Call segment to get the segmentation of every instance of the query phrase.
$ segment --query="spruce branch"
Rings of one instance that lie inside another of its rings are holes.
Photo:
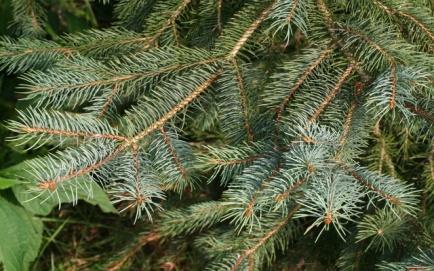
[[[365,216],[363,220],[358,224],[358,235],[356,236],[357,242],[370,239],[370,244],[366,247],[366,251],[370,249],[375,249],[384,252],[386,249],[390,251],[394,249],[399,241],[408,229],[406,222],[407,222],[405,217],[398,217],[394,214],[385,210],[381,210],[373,215],[369,215]]]
[[[147,27],[145,27],[145,33],[148,34],[148,37],[144,43],[143,48],[145,50],[155,45],[157,42],[168,29],[172,29],[174,31],[175,41],[177,37],[176,26],[175,24],[178,19],[189,6],[193,0],[182,0],[173,7],[171,5],[172,0],[166,3],[157,2],[157,5],[160,4],[160,7],[154,7],[154,9],[158,9],[162,11],[166,12],[165,8],[173,11],[169,13],[168,19],[164,20],[164,16],[151,18],[148,18]]]
[[[292,219],[294,215],[301,207],[300,205],[296,205],[287,215],[285,218],[280,221],[260,238],[259,237],[257,241],[254,245],[240,253],[240,255],[236,258],[235,262],[231,265],[230,270],[233,271],[239,270],[243,262],[247,258],[254,253],[263,246],[266,242],[280,231],[288,222],[288,221]]]
[[[274,35],[281,31],[285,33],[286,47],[293,35],[293,26],[296,26],[305,36],[307,33],[307,16],[310,5],[309,1],[291,0],[292,1],[281,0],[276,2],[269,16],[269,20],[272,21],[269,30],[274,30]]]
[[[246,95],[245,85],[241,74],[240,67],[239,67],[236,59],[232,57],[232,64],[235,71],[236,80],[238,85],[239,91],[240,100],[242,109],[242,113],[244,120],[244,126],[246,130],[248,142],[252,142],[253,140],[253,135],[252,130],[249,124],[249,119],[247,110],[248,110],[247,94]]]
[[[49,143],[62,144],[69,139],[84,140],[90,140],[107,139],[119,142],[124,142],[128,139],[120,134],[117,130],[111,127],[109,123],[103,120],[99,120],[89,116],[84,116],[71,113],[66,113],[58,111],[33,108],[23,111],[18,111],[19,121],[9,121],[9,129],[19,134],[12,139],[25,145],[28,142],[32,144],[30,148],[35,148]]]
[[[401,17],[408,20],[409,21],[418,27],[431,41],[431,42],[434,41],[434,33],[430,28],[430,26],[426,25],[423,21],[419,19],[415,16],[407,12],[403,11],[398,8],[395,8],[382,2],[378,0],[372,0],[372,2],[386,12],[388,15]],[[428,21],[428,25],[429,23],[432,27],[432,22]],[[421,14],[423,14],[422,11]]]
[[[174,107],[159,118],[148,127],[118,146],[105,156],[93,163],[87,164],[85,167],[69,171],[64,175],[57,176],[53,179],[42,180],[40,183],[39,188],[53,191],[57,186],[57,184],[92,172],[102,167],[114,159],[126,149],[137,144],[140,140],[164,126],[167,121],[174,117],[177,113],[183,109],[210,86],[219,76],[220,72],[214,74],[207,80],[200,85],[187,96],[177,104]]]
[[[24,36],[40,36],[44,31],[44,25],[46,17],[38,0],[14,0],[11,1],[13,17],[14,23],[17,25],[19,33]]]
[[[323,61],[326,58],[333,52],[333,46],[327,48],[319,54],[318,58],[311,63],[304,71],[299,78],[291,88],[289,91],[289,93],[283,100],[276,111],[276,122],[279,123],[281,119],[283,113],[287,105],[295,95],[297,91],[308,78]]]
[[[186,170],[181,163],[179,158],[173,145],[170,138],[169,137],[163,127],[160,130],[163,137],[163,139],[165,143],[168,147],[169,148],[177,168],[184,179],[186,179]]]
[[[412,189],[411,185],[403,185],[394,181],[391,177],[387,177],[370,172],[362,168],[357,169],[349,169],[349,173],[369,191],[372,191],[376,196],[386,201],[387,205],[392,208],[395,208],[413,216],[418,207],[416,207],[418,200],[415,194],[416,190]]]
[[[236,42],[231,50],[228,55],[228,58],[232,59],[236,58],[239,52],[252,35],[257,29],[266,19],[269,15],[273,7],[275,1],[271,1],[273,3],[263,10],[260,14],[251,24],[244,32],[241,36]]]
[[[353,117],[356,109],[359,105],[357,100],[357,96],[359,96],[360,92],[361,91],[363,86],[359,85],[356,86],[355,96],[356,96],[351,103],[350,106],[347,111],[346,114],[345,118],[341,135],[339,139],[339,143],[340,145],[344,145],[348,137],[353,120]]]
[[[129,245],[107,269],[118,270],[147,244],[158,240],[158,250],[167,255],[175,244],[183,247],[175,253],[184,268],[190,268],[184,249],[191,240],[198,251],[187,255],[203,257],[209,264],[208,270],[267,270],[279,265],[293,239],[295,250],[303,246],[314,235],[317,240],[331,228],[350,244],[340,253],[339,267],[346,270],[373,268],[375,259],[366,261],[365,249],[393,250],[397,247],[412,250],[415,244],[430,245],[429,235],[432,163],[431,152],[426,160],[425,144],[432,138],[432,77],[433,58],[429,55],[432,41],[432,17],[422,0],[365,0],[359,1],[309,0],[232,1],[210,0],[119,0],[113,4],[116,21],[114,27],[64,35],[54,41],[3,38],[0,42],[0,67],[10,72],[24,72],[21,88],[30,107],[18,112],[18,119],[9,122],[9,128],[16,134],[12,139],[30,149],[44,146],[57,148],[48,155],[28,162],[34,196],[58,198],[60,203],[65,195],[75,203],[83,191],[91,197],[93,181],[99,183],[122,214],[131,216],[135,222],[142,217],[155,222],[147,232]],[[407,268],[426,265],[426,255],[421,261],[405,260],[401,263],[382,263],[378,268]],[[397,241],[407,231],[422,233],[408,243]],[[364,167],[374,158],[381,172],[373,172]],[[415,170],[423,157],[425,171],[421,177]],[[422,194],[422,212],[418,212],[418,194]],[[301,237],[302,230],[313,234]],[[390,146],[401,146],[395,153]]]
[[[315,122],[323,111],[330,103],[333,98],[338,94],[342,87],[342,86],[350,75],[352,74],[356,65],[355,63],[351,63],[341,75],[335,86],[321,103],[309,119],[309,123],[311,123]]]

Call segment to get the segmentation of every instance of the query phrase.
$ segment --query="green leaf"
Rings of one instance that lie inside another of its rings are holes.
[[[8,168],[0,170],[0,190],[6,189],[13,186],[21,183],[21,182],[17,177],[18,173],[23,171],[22,165],[25,163],[20,163],[15,166]]]
[[[20,181],[15,179],[3,178],[5,177],[0,176],[0,190],[6,189],[20,183]]]
[[[13,204],[0,196],[0,259],[3,261],[4,271],[24,271],[29,269],[29,265],[37,256],[42,240],[42,235],[43,225],[39,218],[35,217],[30,214],[23,208]]]

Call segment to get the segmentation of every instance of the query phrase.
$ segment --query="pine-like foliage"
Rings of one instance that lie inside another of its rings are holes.
[[[30,105],[19,113],[19,118],[7,124],[17,134],[12,140],[31,149],[50,145],[52,153],[28,162],[33,188],[42,197],[56,197],[62,192],[75,199],[78,190],[88,190],[78,180],[95,181],[105,188],[119,209],[127,213],[133,210],[135,221],[150,220],[148,232],[106,268],[117,271],[143,245],[158,240],[161,246],[170,246],[182,239],[199,252],[196,260],[207,270],[272,270],[285,262],[294,247],[313,246],[325,238],[338,238],[335,251],[340,255],[336,265],[341,270],[369,270],[375,266],[380,270],[433,270],[432,254],[433,245],[434,147],[434,16],[427,0],[120,0],[113,3],[116,21],[113,27],[66,35],[53,41],[23,36],[18,38],[2,37],[0,44],[0,66],[10,73],[22,73],[20,90]],[[40,35],[45,16],[39,1],[14,0],[15,22],[23,34]],[[411,159],[417,145],[419,157]]]

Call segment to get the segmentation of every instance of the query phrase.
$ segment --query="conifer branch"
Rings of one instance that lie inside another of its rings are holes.
[[[15,0],[11,2],[13,18],[22,33],[21,34],[32,36],[36,36],[44,32],[43,25],[43,16],[40,5],[36,0]]]
[[[151,37],[145,40],[144,49],[145,50],[155,45],[155,44],[158,40],[168,28],[173,27],[175,23],[178,18],[189,5],[190,4],[192,0],[182,0],[181,2],[172,14],[158,31]]]
[[[416,25],[433,41],[434,41],[434,33],[432,33],[428,27],[422,22],[412,15],[391,7],[384,3],[378,0],[372,0],[374,4],[384,10],[387,14],[392,15],[398,15],[410,20],[412,22]]]
[[[257,202],[258,196],[260,196],[260,194],[266,187],[270,182],[279,172],[282,166],[281,163],[277,163],[277,164],[274,170],[268,175],[266,179],[262,180],[261,183],[260,187],[254,192],[251,198],[245,207],[243,211],[243,215],[247,217],[252,216],[254,207]]]
[[[246,130],[248,141],[248,142],[252,142],[253,140],[253,135],[252,130],[250,126],[249,121],[248,106],[247,95],[243,78],[242,77],[241,72],[236,59],[234,57],[231,61],[235,71],[236,80],[238,85],[240,100],[244,122],[244,126]]]
[[[31,23],[33,27],[35,30],[39,30],[42,29],[42,28],[38,21],[35,10],[32,8],[34,0],[27,0],[28,4],[26,5],[28,9],[28,14],[30,15],[31,19]]]
[[[73,49],[65,47],[55,47],[53,48],[49,47],[45,48],[41,47],[43,48],[29,48],[22,51],[15,51],[9,52],[5,51],[0,53],[0,57],[17,57],[34,54],[35,53],[54,52],[62,54],[65,58],[71,55],[77,51]]]
[[[223,0],[217,0],[217,8],[216,6],[217,12],[217,29],[219,33],[222,31],[222,4]]]
[[[155,212],[167,207],[168,211],[158,214],[158,230],[138,237],[106,268],[111,271],[120,270],[145,245],[158,240],[159,251],[172,246],[171,239],[176,238],[177,242],[192,241],[200,249],[206,249],[207,262],[212,261],[211,270],[256,270],[274,261],[303,227],[306,232],[315,228],[318,235],[333,228],[343,240],[347,233],[351,242],[356,242],[362,227],[378,243],[379,230],[404,216],[419,216],[419,191],[415,189],[412,164],[399,166],[395,162],[411,161],[395,155],[393,138],[384,128],[403,130],[405,137],[398,155],[423,151],[434,119],[430,106],[433,60],[428,53],[433,39],[432,16],[426,8],[407,0],[353,0],[254,0],[248,1],[198,0],[119,0],[114,5],[118,28],[97,29],[61,36],[56,41],[27,38],[12,39],[5,37],[0,42],[0,67],[8,72],[23,72],[25,99],[34,105],[25,111],[18,111],[18,120],[8,122],[9,129],[17,134],[11,139],[25,148],[56,147],[56,151],[28,162],[32,193],[75,201],[85,194],[92,197],[91,182],[100,182],[112,201],[122,211],[135,211],[135,221],[142,216],[152,220]],[[339,268],[372,268],[374,263],[364,264],[365,254],[356,255],[360,246],[349,246],[339,260]],[[357,163],[365,157],[372,142],[376,143],[374,162],[380,164],[380,172],[368,170]],[[200,202],[181,209],[189,200],[172,200],[175,194],[189,193],[197,188]],[[32,20],[44,24],[42,11],[35,5],[35,14],[21,20],[30,34]],[[433,156],[430,152],[421,178],[433,176]],[[387,211],[393,218],[388,220],[368,213],[373,209]],[[410,183],[397,180],[381,172],[408,178]],[[422,209],[431,195],[424,191]],[[427,121],[410,122],[414,114]],[[309,226],[297,223],[296,218],[305,218]],[[19,3],[36,2],[44,0],[11,0]],[[384,123],[383,131],[371,119]],[[370,90],[361,95],[366,86]]]
[[[350,63],[357,63],[356,59],[353,54],[346,48],[345,47],[343,43],[340,39],[336,34],[334,29],[336,24],[333,20],[333,17],[324,0],[317,0],[317,5],[320,11],[323,15],[323,19],[324,19],[327,30],[333,41],[340,49],[343,55],[348,59]],[[356,68],[358,73],[365,82],[369,76],[358,66],[357,64]]]
[[[193,101],[209,87],[220,75],[222,71],[219,71],[211,76],[211,77],[200,85],[194,90],[185,98],[173,108],[150,126],[135,136],[127,140],[122,144],[117,147],[114,151],[103,159],[84,168],[72,171],[65,175],[57,177],[56,179],[43,181],[39,184],[39,188],[44,189],[48,189],[50,190],[56,187],[58,183],[74,178],[87,174],[100,168],[115,158],[124,150],[129,147],[136,145],[138,141],[142,139],[153,132],[159,129],[165,125],[167,121],[174,117],[177,113],[183,109]]]
[[[397,83],[397,64],[395,59],[386,49],[381,47],[380,45],[370,38],[362,33],[349,27],[341,27],[342,30],[359,38],[365,42],[377,51],[386,58],[389,63],[390,67],[390,77],[391,83],[390,87],[391,89],[391,96],[389,101],[389,105],[390,109],[394,108],[396,103]]]
[[[300,1],[301,0],[294,0],[292,4],[291,10],[290,10],[286,19],[288,24],[291,23],[292,20],[296,13],[297,7]]]
[[[151,242],[157,241],[161,237],[156,233],[152,232],[148,234],[147,234],[140,238],[136,244],[130,248],[128,250],[122,257],[109,265],[106,270],[109,271],[116,271],[121,269],[129,259],[131,259],[134,255],[138,253],[141,248]]]
[[[366,188],[369,190],[370,190],[381,196],[381,197],[394,205],[400,205],[401,203],[399,199],[392,195],[390,195],[376,187],[372,184],[366,180],[359,174],[355,171],[354,170],[350,170],[350,174]]]
[[[243,159],[226,160],[220,159],[216,159],[212,158],[208,160],[211,163],[217,165],[227,165],[242,164],[246,164],[252,162],[262,156],[259,155],[253,155]]]
[[[141,177],[141,162],[139,158],[138,146],[134,143],[131,147],[131,151],[133,158],[133,164],[135,173],[134,180],[135,189],[136,195],[135,200],[136,200],[133,204],[133,205],[126,207],[128,209],[132,207],[140,208],[141,205],[146,199],[142,197],[140,191],[142,191],[141,184],[140,175]]]
[[[89,138],[100,139],[98,138],[107,139],[123,142],[128,140],[128,138],[120,135],[110,134],[101,134],[88,132],[78,131],[71,131],[65,130],[53,129],[38,127],[22,127],[21,130],[22,131],[26,133],[41,133],[49,135],[55,135],[65,137],[76,137]]]
[[[278,202],[282,202],[286,200],[289,196],[301,186],[308,181],[308,178],[306,177],[301,179],[300,179],[294,183],[283,192],[279,194],[275,197],[275,201]]]
[[[380,124],[379,120],[374,127],[373,133],[377,138],[379,142],[378,142],[380,146],[380,153],[378,171],[383,174],[383,161],[384,161],[389,169],[391,177],[396,177],[396,172],[394,167],[393,162],[387,150],[386,142],[384,137],[381,131]]]
[[[58,185],[63,182],[81,176],[88,174],[102,167],[111,161],[115,158],[124,150],[129,146],[127,144],[123,144],[118,146],[115,150],[103,159],[96,162],[86,167],[68,172],[66,175],[55,177],[57,178],[42,181],[38,184],[38,188],[44,190],[55,191]]]
[[[92,140],[107,139],[116,142],[125,142],[128,138],[118,134],[117,130],[110,126],[108,122],[104,120],[100,120],[89,116],[85,116],[78,114],[61,112],[52,110],[38,109],[31,108],[26,111],[18,111],[20,121],[9,121],[9,128],[19,134],[14,139],[21,141],[34,143],[32,142],[36,141],[31,148],[36,147],[40,141],[47,143],[53,140],[62,143],[66,139],[74,139]]]
[[[220,70],[209,77],[209,79],[204,82],[200,85],[194,90],[178,104],[174,107],[168,112],[150,126],[132,138],[132,142],[136,142],[141,139],[153,132],[163,127],[166,122],[174,117],[178,112],[182,110],[192,102],[200,95],[221,75],[222,71]]]
[[[419,107],[417,107],[410,103],[406,102],[405,104],[404,102],[405,107],[407,108],[413,113],[428,121],[429,122],[434,123],[434,115],[433,115]]]
[[[114,99],[120,90],[121,86],[120,85],[115,83],[112,87],[112,91],[111,92],[107,97],[103,105],[102,106],[101,110],[98,115],[99,119],[100,118],[104,117],[109,110],[109,109],[112,104]]]
[[[71,84],[39,87],[41,86],[30,86],[30,92],[45,92],[49,93],[57,90],[58,91],[62,89],[76,89],[92,87],[110,85],[121,84],[129,81],[136,80],[142,77],[157,77],[165,73],[168,73],[176,71],[182,71],[197,66],[216,63],[223,59],[220,57],[213,58],[207,59],[191,63],[185,64],[170,65],[155,71],[150,71],[134,73],[123,75],[116,76],[108,79],[97,80],[91,81],[84,83]]]
[[[429,166],[429,172],[431,180],[434,180],[434,140],[431,146],[431,151],[428,158]]]
[[[172,143],[170,138],[167,134],[163,126],[162,128],[161,126],[160,131],[162,136],[165,143],[168,147],[170,151],[172,156],[177,168],[181,175],[184,179],[187,179],[187,175],[185,167],[182,164]]]
[[[272,237],[282,228],[284,227],[293,216],[301,207],[300,205],[296,205],[288,214],[286,217],[277,224],[261,238],[257,241],[257,243],[248,249],[242,252],[237,258],[235,262],[231,267],[229,270],[234,271],[238,270],[244,260],[254,253],[262,246]]]
[[[258,18],[248,27],[240,38],[230,52],[228,56],[231,60],[232,59],[236,58],[239,52],[252,35],[261,24],[266,20],[272,9],[274,5],[275,1],[273,1],[272,4],[262,11]]]
[[[353,117],[354,111],[355,111],[358,104],[356,100],[353,100],[349,108],[345,117],[344,126],[343,124],[343,129],[339,142],[340,145],[344,145],[345,142],[349,133]]]
[[[334,87],[318,107],[309,119],[309,123],[312,123],[316,121],[320,115],[333,99],[340,91],[343,85],[347,79],[353,72],[356,65],[355,63],[351,63],[341,75],[338,80]]]
[[[300,77],[297,81],[291,88],[288,95],[285,98],[279,106],[276,111],[277,111],[276,116],[276,123],[279,123],[281,119],[283,113],[285,109],[288,104],[293,98],[295,95],[297,91],[320,64],[333,52],[334,48],[334,46],[330,46],[323,51],[321,53],[317,59],[310,65],[309,65],[307,69],[305,69]]]
[[[375,49],[383,55],[388,59],[390,63],[394,62],[393,58],[387,51],[374,41],[370,38],[362,33],[356,30],[349,27],[343,27],[342,30],[343,30],[358,37],[364,41]]]

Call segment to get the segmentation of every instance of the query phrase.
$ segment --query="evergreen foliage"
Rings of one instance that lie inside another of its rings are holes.
[[[23,82],[20,88],[28,105],[8,126],[16,135],[11,139],[31,150],[44,146],[52,147],[51,153],[29,162],[31,189],[41,197],[59,197],[60,191],[76,201],[78,193],[91,192],[91,186],[81,181],[87,175],[105,189],[121,213],[132,215],[135,223],[149,221],[146,232],[131,243],[107,267],[109,271],[123,268],[136,251],[150,242],[166,247],[183,241],[199,252],[195,261],[203,263],[204,270],[271,270],[284,263],[290,248],[316,245],[326,238],[338,238],[340,254],[336,266],[341,270],[433,270],[434,176],[434,18],[430,1],[420,0],[126,0],[114,1],[115,22],[112,27],[68,34],[53,40],[44,39],[44,13],[42,1],[13,0],[13,9],[18,38],[2,37],[0,43],[0,67],[9,73],[19,73]]]

